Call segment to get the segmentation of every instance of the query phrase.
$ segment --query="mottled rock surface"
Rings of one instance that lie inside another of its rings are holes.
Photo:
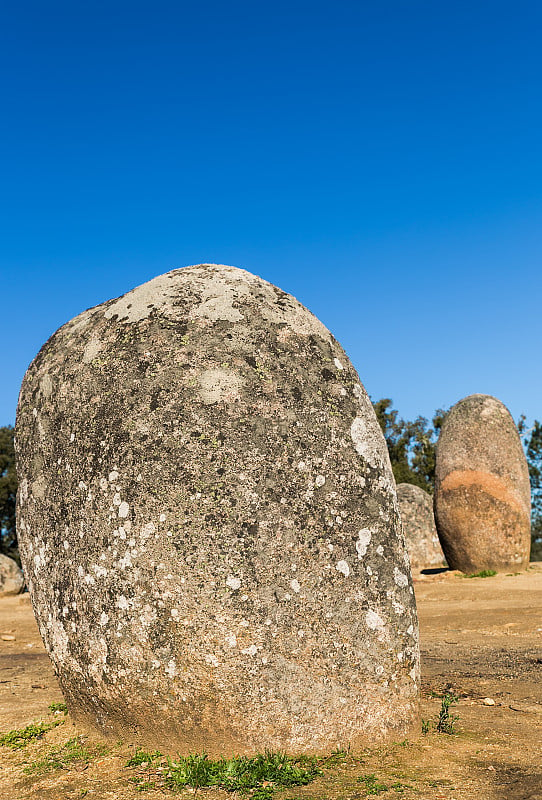
[[[447,414],[437,445],[435,492],[435,515],[439,537],[449,566],[467,573],[485,569],[506,570],[524,568],[529,561],[530,541],[530,487],[527,463],[516,426],[507,408],[496,398],[486,395],[476,394],[459,401]]]
[[[416,716],[418,671],[417,619],[408,561],[386,446],[369,400],[352,365],[329,331],[293,297],[243,270],[214,264],[177,269],[77,317],[52,336],[28,370],[21,391],[16,432],[19,478],[18,523],[22,556],[39,626],[73,716],[108,733],[129,735],[174,751],[253,752],[265,747],[321,752],[350,742],[354,746],[405,733]]]
[[[397,493],[402,524],[412,571],[418,572],[426,568],[435,568],[442,567],[444,562],[444,556],[437,533],[434,517],[433,504],[433,498],[420,487],[411,484],[403,483],[397,485]]]
[[[22,571],[14,560],[0,553],[0,596],[11,595],[16,595],[23,591],[25,581]]]

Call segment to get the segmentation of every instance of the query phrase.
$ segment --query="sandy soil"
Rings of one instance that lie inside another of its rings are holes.
[[[526,573],[473,579],[446,572],[423,577],[415,583],[421,626],[423,688],[422,695],[422,719],[436,720],[441,702],[439,695],[449,688],[461,697],[454,713],[459,714],[455,736],[432,731],[415,739],[323,761],[323,775],[307,786],[276,792],[276,800],[361,800],[367,797],[444,800],[542,800],[542,564],[533,564]],[[48,705],[63,699],[39,637],[27,596],[0,599],[0,731],[4,732],[40,720],[63,720],[61,724],[21,750],[0,747],[0,799],[5,800],[68,800],[80,798],[127,800],[163,798],[170,793],[160,789],[159,773],[124,766],[134,748],[128,743],[109,743],[106,754],[93,751],[94,742],[85,740],[92,754],[51,770],[29,773],[38,762],[79,733],[67,717],[49,712]],[[225,800],[227,793],[203,789],[198,792],[209,800]],[[148,779],[159,787],[139,792],[133,779]],[[376,790],[369,792],[368,784],[358,778],[375,774]],[[193,797],[193,790],[182,793]]]

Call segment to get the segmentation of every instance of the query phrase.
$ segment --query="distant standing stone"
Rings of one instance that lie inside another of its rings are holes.
[[[530,489],[528,469],[517,428],[507,408],[497,398],[477,393],[460,401],[447,413],[437,446],[435,493],[435,513],[438,532],[449,567],[469,573],[485,569],[505,570],[525,568],[529,560],[530,544]]]
[[[427,568],[435,568],[442,567],[444,562],[444,555],[439,540],[435,524],[433,506],[433,498],[420,487],[406,483],[397,485],[397,493],[401,518],[412,571],[417,572]]]
[[[418,672],[417,620],[409,567],[396,504],[395,487],[385,443],[368,397],[346,355],[329,331],[293,297],[242,269],[201,264],[173,271],[84,313],[61,328],[42,349],[24,377],[16,432],[19,477],[18,522],[22,555],[40,629],[73,716],[108,733],[155,744],[169,750],[250,753],[267,748],[318,752],[403,736],[416,717]]]
[[[23,573],[17,564],[13,559],[8,557],[0,553],[0,596],[16,595],[23,591],[25,582]]]

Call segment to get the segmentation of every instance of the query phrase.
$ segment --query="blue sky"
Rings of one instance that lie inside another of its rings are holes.
[[[92,2],[19,2],[3,6],[0,16],[1,109],[0,260],[5,347],[1,358],[0,425],[14,422],[18,390],[24,371],[45,340],[66,320],[169,269],[204,261],[243,266],[295,295],[325,322],[348,352],[372,398],[391,397],[404,418],[427,415],[475,391],[496,394],[514,414],[542,418],[542,195],[542,59],[542,5],[538,2],[317,2]]]

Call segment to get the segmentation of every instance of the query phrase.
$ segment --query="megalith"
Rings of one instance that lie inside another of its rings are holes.
[[[19,482],[18,513],[21,553],[36,616],[72,716],[109,734],[125,736],[175,752],[252,753],[268,748],[319,753],[350,743],[353,747],[405,734],[416,717],[419,674],[417,619],[409,566],[386,445],[368,397],[344,351],[320,321],[290,295],[246,271],[226,266],[205,264],[174,270],[74,318],[52,336],[29,367],[21,390],[16,429]]]
[[[501,570],[522,569],[528,564],[530,549],[530,487],[528,469],[517,428],[509,412],[502,402],[491,396],[476,393],[456,403],[446,415],[437,446],[434,506],[438,533],[449,568],[469,573],[487,569]]]
[[[435,525],[433,506],[433,498],[425,491],[421,487],[406,483],[397,484],[397,493],[400,512],[411,568],[414,573],[419,572],[424,569],[442,567],[444,563],[444,556]]]
[[[16,595],[23,591],[25,583],[23,573],[19,567],[15,560],[3,554],[0,554],[0,596]]]

